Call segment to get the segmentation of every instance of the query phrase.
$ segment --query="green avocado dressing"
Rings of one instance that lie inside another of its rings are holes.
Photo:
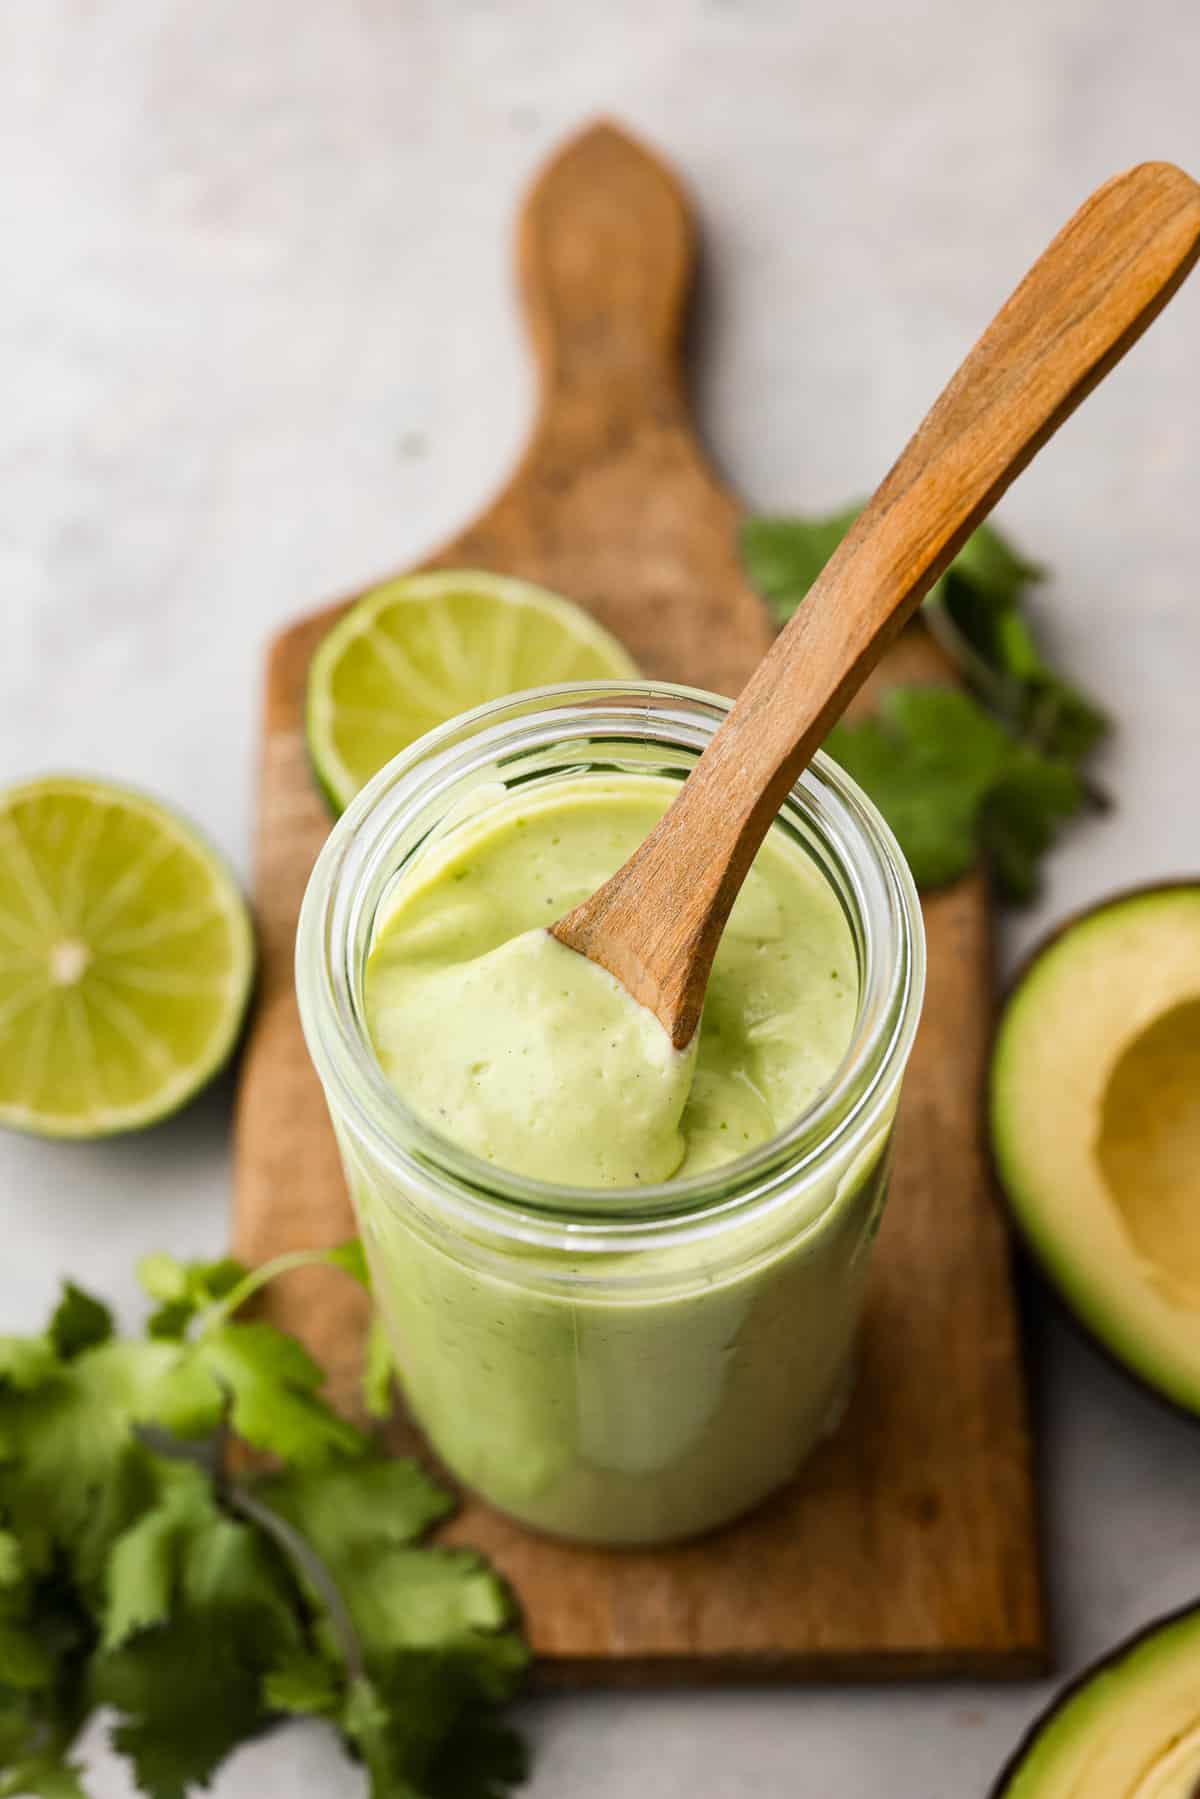
[[[795,1122],[835,1077],[854,1031],[859,1003],[857,946],[837,895],[814,859],[780,826],[768,834],[721,941],[696,1042],[677,1055],[656,1020],[607,975],[548,936],[547,926],[598,887],[637,847],[679,789],[668,777],[593,771],[514,791],[483,782],[401,871],[377,915],[364,978],[364,1012],[386,1078],[431,1129],[495,1166],[575,1187],[609,1188],[616,1235],[612,1247],[576,1247],[573,1215],[603,1216],[606,1198],[566,1204],[557,1243],[526,1241],[519,1208],[497,1200],[467,1214],[442,1201],[440,1180],[383,1168],[347,1130],[340,1134],[373,1279],[410,1408],[446,1465],[495,1504],[540,1529],[596,1541],[638,1543],[685,1536],[730,1518],[781,1484],[841,1413],[851,1380],[851,1350],[886,1179],[890,1102],[868,1132],[759,1206],[713,1207],[713,1221],[630,1247],[623,1188],[717,1170]]]
[[[395,1089],[429,1126],[485,1160],[517,1174],[575,1186],[629,1186],[696,1174],[736,1158],[795,1121],[833,1075],[849,1044],[857,1008],[856,957],[849,926],[833,891],[804,852],[777,828],[768,837],[740,895],[717,953],[698,1037],[678,1052],[657,1020],[610,975],[551,938],[547,926],[600,885],[637,847],[678,790],[662,777],[588,775],[527,795],[516,794],[454,830],[402,883],[375,936],[365,978],[366,1019],[381,1066]]]

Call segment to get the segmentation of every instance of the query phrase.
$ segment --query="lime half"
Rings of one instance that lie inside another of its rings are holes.
[[[255,945],[247,906],[223,861],[192,829],[162,807],[136,792],[85,778],[49,777],[0,792],[0,1123],[56,1137],[90,1137],[140,1128],[177,1109],[215,1074],[236,1045],[252,982]]]
[[[483,571],[437,571],[400,578],[371,591],[351,606],[321,642],[310,667],[307,697],[307,744],[316,774],[334,807],[341,811],[374,773],[415,739],[459,713],[514,692],[553,683],[637,677],[637,668],[623,646],[581,609],[545,588]]]

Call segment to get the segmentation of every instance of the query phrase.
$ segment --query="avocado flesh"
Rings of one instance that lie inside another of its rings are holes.
[[[1200,1413],[1200,884],[1145,890],[1106,903],[1069,926],[1036,956],[1004,1009],[990,1072],[990,1118],[996,1165],[1016,1219],[1043,1268],[1082,1323],[1138,1377],[1186,1409]]]
[[[993,1799],[1196,1799],[1200,1777],[1200,1608],[1194,1608],[1149,1629],[1098,1664],[1039,1720],[994,1790]]]

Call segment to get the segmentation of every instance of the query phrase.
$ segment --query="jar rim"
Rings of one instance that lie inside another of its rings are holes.
[[[360,1002],[354,946],[370,944],[369,898],[405,825],[462,779],[496,769],[497,759],[586,737],[590,744],[636,740],[698,754],[733,702],[704,690],[658,681],[615,680],[545,686],[488,703],[448,721],[409,745],[376,774],[337,821],[309,877],[297,931],[296,982],[304,1035],[328,1101],[335,1101],[340,1123],[396,1181],[421,1191],[432,1209],[459,1223],[536,1246],[619,1252],[704,1236],[777,1205],[836,1150],[853,1160],[896,1091],[915,1034],[924,989],[924,934],[917,890],[892,831],[856,783],[820,751],[802,774],[779,812],[815,836],[837,865],[863,944],[858,1015],[850,1043],[834,1075],[800,1116],[767,1141],[704,1173],[636,1187],[589,1187],[546,1182],[495,1167],[426,1125],[387,1081],[373,1051]]]

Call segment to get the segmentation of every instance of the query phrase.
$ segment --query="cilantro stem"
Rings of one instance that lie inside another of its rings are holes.
[[[367,1671],[356,1629],[336,1581],[323,1561],[300,1531],[237,1480],[229,1482],[225,1497],[229,1507],[262,1529],[276,1544],[313,1589],[325,1610],[333,1636],[351,1681],[366,1678]]]
[[[296,1269],[313,1266],[330,1266],[330,1251],[322,1249],[310,1249],[284,1253],[251,1270],[232,1290],[203,1313],[200,1321],[202,1331],[219,1326],[235,1315],[254,1294],[276,1277]]]

